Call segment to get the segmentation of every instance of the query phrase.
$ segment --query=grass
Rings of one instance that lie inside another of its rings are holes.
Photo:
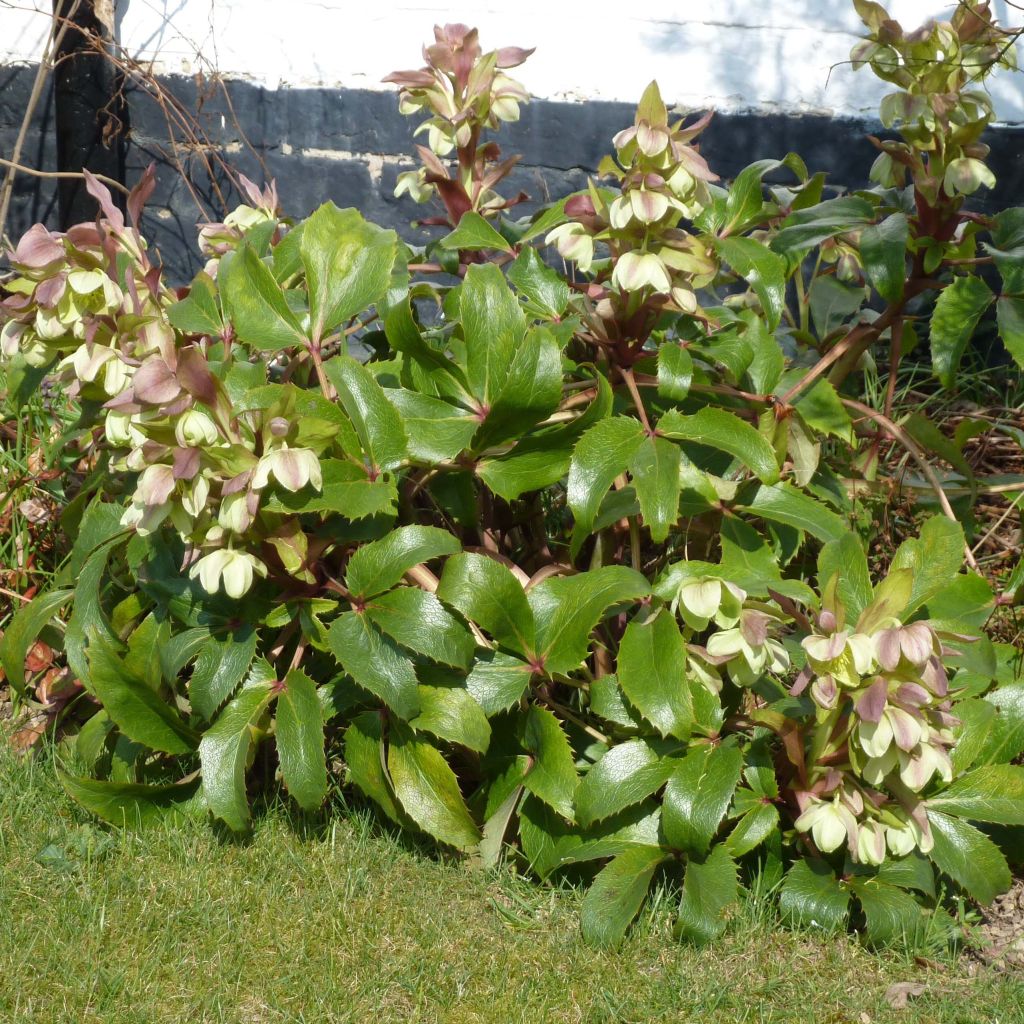
[[[335,806],[319,820],[295,818],[280,804],[261,812],[248,842],[231,841],[204,822],[135,835],[97,828],[62,792],[48,756],[17,762],[0,743],[0,1020],[7,1024],[263,1024],[329,1022],[504,1024],[511,1022],[740,1022],[1014,1024],[1024,1021],[1024,981],[985,972],[972,979],[949,957],[923,965],[894,953],[872,953],[847,937],[827,938],[782,930],[766,901],[746,898],[722,940],[704,951],[682,946],[671,938],[669,899],[654,902],[617,952],[593,951],[578,939],[576,892],[535,886],[504,871],[486,873],[443,858],[384,829],[367,810]],[[884,997],[888,985],[901,981],[922,982],[927,990],[904,1010],[891,1009]]]

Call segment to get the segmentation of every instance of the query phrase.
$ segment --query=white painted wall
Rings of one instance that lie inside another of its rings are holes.
[[[687,107],[871,115],[885,89],[866,71],[855,73],[844,63],[861,25],[848,0],[644,0],[630,4],[615,0],[594,0],[583,4],[558,0],[465,0],[461,5],[426,0],[117,0],[120,41],[137,58],[155,63],[157,71],[190,74],[200,70],[245,78],[273,88],[314,85],[379,89],[381,78],[395,68],[420,66],[419,50],[435,22],[466,21],[479,27],[484,47],[504,45],[537,46],[537,52],[517,74],[535,97],[636,101],[649,79],[657,78],[667,99]],[[32,60],[41,50],[50,0],[0,0],[0,61]],[[1005,122],[1024,123],[1024,74],[1002,73],[992,83],[998,117]],[[951,11],[949,0],[889,0],[889,12],[908,26]],[[1004,0],[994,0],[994,7],[1001,24],[1018,24],[1024,17]]]

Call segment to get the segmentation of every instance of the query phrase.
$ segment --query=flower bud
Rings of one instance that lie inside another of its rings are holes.
[[[201,447],[215,444],[220,438],[216,425],[211,417],[201,409],[193,408],[185,412],[175,425],[175,437],[179,445],[183,447]]]
[[[860,824],[858,829],[856,849],[857,853],[856,860],[860,863],[875,866],[881,865],[885,859],[886,843],[886,833],[882,825],[875,821],[868,821]]]

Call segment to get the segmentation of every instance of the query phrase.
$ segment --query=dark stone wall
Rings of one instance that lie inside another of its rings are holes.
[[[392,196],[397,174],[412,167],[414,121],[399,115],[395,93],[360,90],[292,88],[269,90],[241,81],[199,83],[192,78],[171,77],[160,80],[175,105],[199,125],[194,139],[186,139],[176,114],[173,145],[166,109],[141,87],[128,89],[130,133],[126,168],[130,184],[155,160],[159,182],[146,216],[145,233],[160,251],[173,281],[187,281],[201,265],[195,245],[195,222],[203,218],[197,199],[214,220],[223,216],[222,197],[233,203],[219,159],[259,182],[275,177],[287,213],[301,218],[326,199],[358,208],[370,219],[396,228],[410,241],[427,237],[409,224],[428,210]],[[633,105],[597,101],[581,104],[538,100],[524,106],[520,123],[504,127],[499,138],[505,154],[522,153],[522,160],[502,189],[508,194],[523,190],[534,200],[518,209],[522,212],[581,187],[610,147],[611,136],[632,121]],[[865,136],[880,129],[876,123],[809,115],[718,113],[703,136],[702,152],[722,178],[729,178],[753,160],[799,152],[811,171],[827,170],[831,187],[863,187],[876,152]],[[976,205],[992,210],[1024,202],[1024,126],[993,129],[987,136],[998,187]],[[8,152],[31,86],[34,67],[0,68],[0,151]],[[20,176],[9,232],[14,237],[35,220],[53,221],[56,215],[53,184]],[[52,170],[54,158],[52,102],[48,97],[34,122],[24,157],[31,165]]]

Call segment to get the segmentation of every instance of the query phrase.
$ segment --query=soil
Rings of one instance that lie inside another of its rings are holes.
[[[977,945],[970,955],[972,963],[1003,971],[1024,971],[1024,879],[1017,879],[1009,891],[996,899],[989,907],[983,909],[983,922],[976,932]]]

